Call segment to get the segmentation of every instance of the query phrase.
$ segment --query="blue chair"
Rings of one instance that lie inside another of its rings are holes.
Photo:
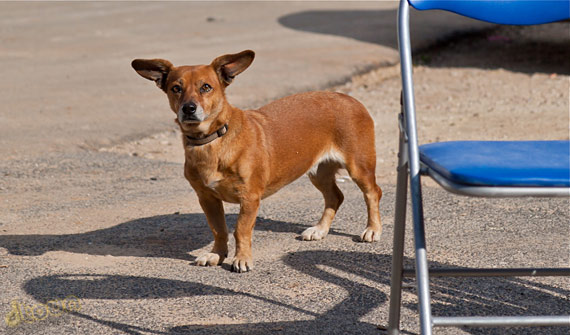
[[[570,141],[466,141],[434,143],[418,146],[412,74],[412,64],[409,29],[409,6],[419,10],[445,10],[480,20],[494,23],[524,25],[548,23],[570,18],[569,0],[547,1],[508,0],[490,1],[486,0],[472,1],[401,0],[398,15],[398,33],[402,81],[402,112],[400,116],[400,135],[391,288],[388,334],[399,335],[402,277],[416,277],[421,334],[432,334],[432,327],[463,326],[510,327],[515,326],[570,326],[570,316],[461,316],[455,317],[433,316],[431,312],[429,278],[439,276],[463,277],[524,276],[570,276],[570,268],[492,269],[429,269],[427,260],[420,177],[427,174],[446,190],[461,195],[484,197],[521,197],[530,196],[553,197],[570,197]],[[415,251],[415,269],[403,269],[404,238],[408,179],[410,183]]]

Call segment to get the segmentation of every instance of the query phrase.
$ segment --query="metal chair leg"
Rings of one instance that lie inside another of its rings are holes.
[[[416,254],[416,270],[419,305],[420,323],[421,334],[426,335],[431,335],[431,329],[432,325],[429,286],[429,278],[426,253],[421,189],[420,178],[420,167],[415,110],[412,73],[411,45],[409,27],[409,10],[410,6],[407,1],[401,1],[398,11],[398,36],[400,55],[400,60],[402,79],[402,104],[405,117],[404,125],[408,143],[408,158],[410,181],[410,195],[412,203],[412,212],[414,227],[414,239]]]
[[[422,335],[432,335],[432,323],[431,304],[429,286],[429,271],[428,267],[426,246],[425,239],[425,233],[420,178],[419,174],[411,177],[410,183],[411,185],[411,194],[412,202],[414,239],[416,264],[416,280],[420,319],[420,329]]]
[[[401,293],[403,274],[404,241],[405,233],[405,222],[406,218],[408,177],[408,166],[406,162],[407,153],[404,135],[402,134],[400,138],[399,160],[398,169],[396,193],[396,198],[393,245],[392,269],[390,299],[388,333],[390,335],[398,335],[399,331],[401,304]]]

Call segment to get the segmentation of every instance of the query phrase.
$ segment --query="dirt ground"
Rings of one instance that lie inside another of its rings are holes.
[[[377,179],[385,194],[380,206],[385,226],[381,242],[372,245],[355,242],[365,222],[365,208],[359,190],[342,175],[337,178],[346,198],[326,240],[319,242],[299,241],[300,232],[319,218],[322,205],[321,196],[304,177],[263,202],[259,215],[254,239],[255,271],[241,275],[229,272],[229,258],[221,267],[205,268],[189,266],[198,255],[210,248],[211,238],[195,196],[182,176],[183,153],[179,133],[174,124],[171,129],[144,138],[83,153],[89,163],[63,154],[52,157],[52,161],[7,164],[1,188],[14,194],[7,202],[12,211],[5,216],[0,237],[0,272],[4,280],[0,312],[6,316],[11,311],[10,300],[34,308],[53,300],[76,295],[81,307],[11,327],[2,324],[1,332],[9,334],[116,334],[377,334],[387,323],[392,237],[400,83],[398,66],[379,68],[329,90],[347,93],[361,101],[370,111],[376,123]],[[570,47],[569,22],[535,27],[503,27],[454,38],[419,52],[414,67],[420,142],[461,139],[569,139]],[[432,265],[502,266],[508,260],[514,266],[528,266],[531,261],[541,266],[568,266],[570,262],[570,207],[567,199],[536,199],[472,200],[447,194],[430,182],[425,180],[427,231]],[[567,278],[526,279],[437,280],[432,285],[435,313],[500,314],[570,313],[570,292]],[[569,329],[551,328],[513,329],[466,329],[440,329],[439,334],[566,334]],[[407,334],[418,334],[413,280],[407,281],[401,325]],[[237,206],[226,206],[229,228],[236,223]],[[412,262],[411,235],[408,230],[406,263]],[[98,189],[98,182],[114,185],[109,189]],[[172,118],[165,99],[164,118]],[[17,225],[19,219],[33,224]],[[50,188],[50,196],[40,191]],[[85,176],[91,178],[87,189]],[[54,204],[53,196],[62,200]]]

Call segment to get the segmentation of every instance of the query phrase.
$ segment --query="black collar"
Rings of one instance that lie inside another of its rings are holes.
[[[228,127],[225,123],[222,127],[215,132],[202,138],[196,138],[186,135],[187,145],[190,146],[201,146],[209,143],[220,137],[221,137],[227,133]]]

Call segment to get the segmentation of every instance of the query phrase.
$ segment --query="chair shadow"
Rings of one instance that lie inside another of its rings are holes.
[[[278,23],[285,27],[295,30],[328,35],[340,36],[349,38],[364,42],[382,45],[395,49],[399,48],[396,36],[396,10],[311,10],[286,15],[278,18]]]
[[[38,256],[50,251],[63,251],[82,254],[145,257],[158,257],[188,260],[194,260],[194,257],[188,254],[189,251],[200,249],[213,241],[212,234],[207,224],[204,214],[174,214],[142,218],[130,221],[108,228],[77,234],[47,235],[0,235],[0,247],[6,248],[11,255],[32,256]],[[256,230],[265,230],[277,232],[301,232],[306,226],[299,224],[287,223],[264,218],[257,218]],[[234,228],[237,218],[237,214],[226,214],[226,223],[230,229]]]
[[[74,315],[110,328],[130,334],[140,334],[144,333],[177,335],[188,334],[265,334],[269,333],[290,334],[345,334],[349,333],[379,334],[379,326],[360,320],[375,309],[388,306],[387,295],[376,288],[366,284],[366,280],[389,287],[391,264],[391,255],[358,252],[317,250],[291,253],[282,258],[286,266],[339,287],[347,292],[344,299],[323,313],[312,312],[310,299],[303,299],[294,305],[271,298],[259,296],[237,290],[222,288],[202,283],[168,279],[118,275],[68,274],[46,276],[33,279],[24,284],[24,291],[42,304],[56,297],[63,297],[73,294],[83,300],[160,299],[214,295],[226,296],[229,300],[233,296],[243,296],[251,299],[300,312],[313,319],[307,320],[264,322],[241,324],[195,325],[184,325],[170,328],[166,331],[106,320],[75,311]],[[432,286],[433,307],[434,313],[477,315],[513,315],[535,313],[556,315],[567,311],[567,297],[570,291],[521,279],[502,278],[481,280],[435,279]],[[537,333],[550,334],[565,334],[565,328],[541,328]],[[480,328],[464,328],[468,332],[474,334],[493,334],[497,330]],[[520,329],[506,329],[504,334],[520,334]],[[416,304],[403,305],[416,314]],[[450,266],[437,262],[434,266]],[[404,328],[403,334],[413,334]],[[406,259],[406,263],[413,263],[413,259]],[[409,287],[414,280],[406,280]]]
[[[461,57],[454,58],[450,64],[446,62],[446,66],[492,69],[500,68],[523,73],[545,73],[570,74],[570,48],[568,48],[568,39],[559,39],[551,40],[540,37],[529,39],[521,39],[515,31],[521,27],[510,27],[514,32],[511,37],[494,34],[499,26],[490,24],[477,29],[465,29],[460,27],[455,33],[441,23],[471,19],[440,11],[418,12],[411,10],[410,28],[412,39],[412,46],[415,55],[419,54],[422,65],[439,67],[431,61],[437,57],[442,48],[451,46],[463,41],[460,51]],[[398,49],[396,20],[397,10],[313,10],[284,15],[277,20],[280,24],[291,29],[321,34],[346,37],[364,42],[377,44],[394,49]],[[436,43],[439,41],[429,41],[422,45],[414,44],[414,36],[435,32],[445,43]],[[417,22],[413,16],[421,16],[422,20]],[[550,32],[542,32],[543,35],[549,36]],[[568,26],[568,22],[556,23]]]

